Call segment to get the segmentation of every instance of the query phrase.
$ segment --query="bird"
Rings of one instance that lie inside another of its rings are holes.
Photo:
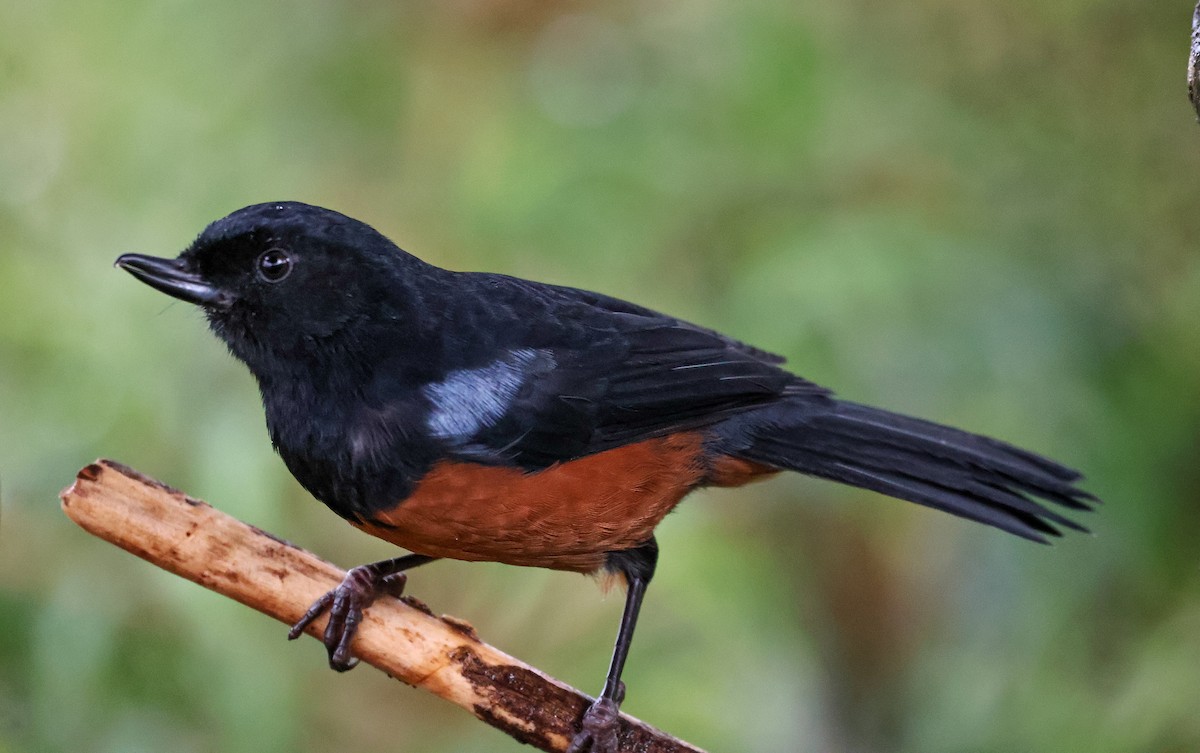
[[[1082,474],[1045,457],[992,438],[846,400],[784,368],[784,358],[709,329],[608,295],[499,274],[444,270],[407,253],[371,226],[332,210],[293,201],[248,205],[212,223],[175,259],[125,253],[114,263],[157,291],[200,306],[212,331],[257,379],[271,442],[288,469],[306,490],[355,527],[408,551],[406,555],[353,568],[290,629],[291,639],[327,611],[330,616],[323,638],[333,670],[353,668],[352,640],[365,608],[383,594],[400,595],[409,570],[441,558],[611,575],[625,585],[625,603],[605,684],[581,718],[570,752],[615,753],[619,708],[626,694],[622,676],[640,609],[659,557],[655,528],[687,494],[702,487],[735,487],[791,470],[952,513],[1039,543],[1083,527],[1068,516],[1093,509],[1098,499],[1080,487]]]

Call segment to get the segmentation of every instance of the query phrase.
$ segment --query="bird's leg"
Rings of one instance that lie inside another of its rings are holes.
[[[381,595],[387,594],[398,598],[402,595],[407,578],[405,571],[437,559],[428,555],[411,554],[400,557],[352,568],[338,586],[318,599],[288,633],[289,640],[299,637],[307,626],[328,610],[330,614],[322,641],[328,650],[330,667],[338,671],[347,671],[355,666],[358,660],[350,655],[350,644],[362,618],[363,610],[368,607]]]
[[[585,713],[580,723],[580,730],[573,739],[566,753],[582,753],[589,750],[593,753],[615,753],[618,749],[619,708],[625,696],[625,687],[621,678],[646,588],[654,573],[658,551],[656,542],[653,538],[635,549],[610,554],[605,568],[625,576],[627,587],[626,600],[610,666],[602,692]]]

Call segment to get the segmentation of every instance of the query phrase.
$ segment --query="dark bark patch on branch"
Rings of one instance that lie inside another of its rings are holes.
[[[408,606],[431,617],[435,616],[431,608],[422,600],[414,596],[408,595],[404,595],[399,599]]]
[[[460,634],[476,642],[480,642],[480,639],[473,625],[467,621],[453,616],[444,614],[439,619]]]
[[[488,700],[488,705],[478,704],[473,708],[476,715],[523,743],[544,749],[549,748],[551,735],[557,735],[569,739],[573,736],[576,715],[566,718],[544,713],[546,709],[570,708],[581,716],[586,706],[577,695],[545,682],[544,678],[527,669],[508,665],[492,665],[482,660],[474,651],[464,646],[451,651],[450,658],[458,667],[460,672],[475,688],[480,695]]]

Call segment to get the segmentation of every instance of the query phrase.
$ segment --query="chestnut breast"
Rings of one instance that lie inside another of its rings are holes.
[[[744,461],[709,463],[704,456],[703,434],[690,432],[642,441],[555,465],[539,471],[444,460],[433,467],[402,502],[390,510],[377,512],[371,520],[356,524],[360,529],[411,551],[439,557],[586,572],[596,571],[604,565],[606,553],[633,548],[649,539],[658,523],[690,490],[703,485],[737,485],[774,471],[768,467],[747,465]]]

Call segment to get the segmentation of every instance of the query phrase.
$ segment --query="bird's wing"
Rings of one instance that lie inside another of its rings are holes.
[[[491,349],[487,363],[449,372],[444,378],[421,388],[429,406],[426,428],[454,456],[481,462],[512,463],[534,469],[641,440],[709,425],[732,413],[767,403],[786,393],[826,394],[825,390],[776,366],[782,359],[711,331],[616,299],[574,289],[537,286],[540,305],[534,322],[511,327],[514,333],[505,345]]]

